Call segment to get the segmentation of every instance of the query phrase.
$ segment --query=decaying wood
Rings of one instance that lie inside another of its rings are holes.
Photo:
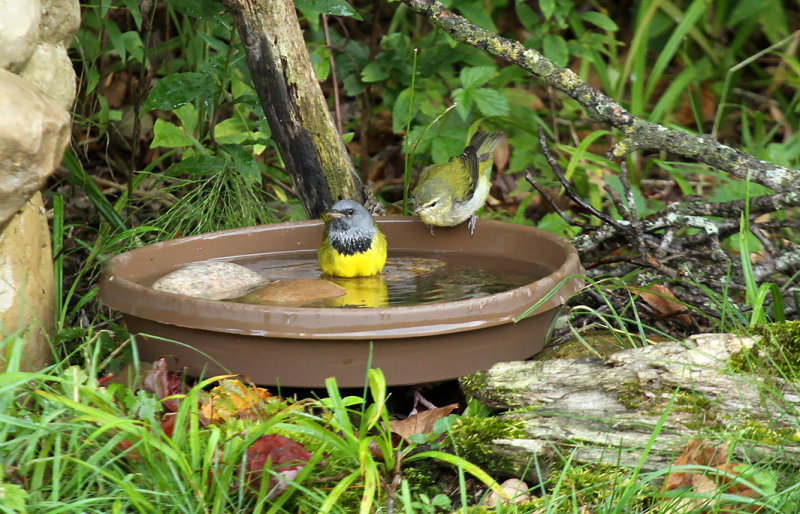
[[[542,466],[574,454],[574,462],[601,463],[634,467],[638,465],[663,414],[667,412],[663,423],[642,466],[643,471],[666,470],[692,437],[714,437],[704,434],[709,427],[731,430],[751,426],[764,427],[765,434],[772,430],[796,430],[797,409],[800,404],[796,389],[776,378],[771,381],[769,394],[761,394],[767,384],[754,376],[732,373],[727,365],[731,355],[753,344],[753,340],[729,334],[695,335],[683,342],[665,343],[617,352],[605,359],[570,359],[501,363],[484,372],[462,379],[462,389],[488,406],[508,410],[502,417],[523,420],[527,438],[493,441],[493,452],[506,457],[512,474],[530,468],[534,458]],[[773,447],[743,438],[738,441],[726,441],[739,458],[776,453]],[[784,448],[776,458],[797,462],[800,446]]]
[[[220,0],[232,14],[245,49],[248,65],[257,94],[284,163],[304,206],[310,217],[316,218],[340,198],[351,198],[371,206],[374,202],[371,193],[361,184],[339,134],[336,129],[310,61],[292,0]]]

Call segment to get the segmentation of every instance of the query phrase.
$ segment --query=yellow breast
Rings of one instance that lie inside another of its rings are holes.
[[[322,272],[327,275],[343,277],[369,276],[380,274],[385,264],[387,256],[387,246],[385,237],[379,230],[373,238],[373,243],[367,251],[346,255],[340,253],[330,246],[327,237],[318,249],[318,259]]]

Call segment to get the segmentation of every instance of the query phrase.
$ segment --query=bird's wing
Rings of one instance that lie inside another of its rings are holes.
[[[463,170],[464,180],[459,185],[463,187],[454,188],[454,195],[456,200],[460,201],[464,201],[471,198],[477,186],[479,175],[479,165],[477,152],[477,148],[469,144],[462,153],[456,157],[460,162],[459,170]]]

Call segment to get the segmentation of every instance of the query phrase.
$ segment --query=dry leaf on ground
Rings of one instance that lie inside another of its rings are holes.
[[[446,406],[419,412],[403,420],[395,420],[390,422],[390,431],[406,440],[412,434],[428,434],[433,432],[435,422],[438,420],[447,416],[458,407],[458,404],[451,404]]]

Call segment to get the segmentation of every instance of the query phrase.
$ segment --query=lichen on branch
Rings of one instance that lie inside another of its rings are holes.
[[[468,20],[444,8],[440,3],[433,0],[402,0],[412,9],[446,31],[456,40],[472,45],[527,70],[541,82],[570,96],[582,106],[591,120],[608,124],[622,131],[622,137],[608,154],[612,158],[620,158],[631,152],[642,150],[662,150],[691,160],[709,165],[743,179],[748,178],[752,181],[778,191],[791,186],[797,187],[800,172],[761,160],[722,144],[708,135],[695,135],[684,131],[671,129],[641,119],[633,115],[607,95],[583,81],[572,71],[558,66],[534,49],[526,48],[519,42],[505,38],[475,25]]]

